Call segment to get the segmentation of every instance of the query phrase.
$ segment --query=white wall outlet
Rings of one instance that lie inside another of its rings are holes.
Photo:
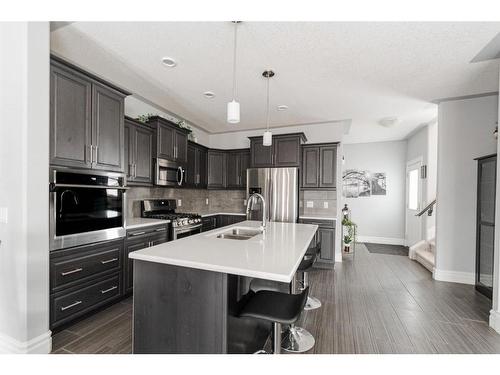
[[[8,220],[8,208],[6,207],[0,207],[0,223],[2,223],[7,224]]]
[[[309,208],[313,208],[314,206],[314,202],[312,201],[306,201],[306,207]]]
[[[207,206],[209,204],[209,200],[210,199],[206,198],[205,203]]]
[[[243,205],[246,206],[247,205],[247,201],[245,198],[243,201]]]
[[[329,206],[327,201],[324,201],[323,204],[323,208],[325,208],[325,209],[329,207],[327,206]]]
[[[181,207],[182,205],[182,201],[183,200],[179,199],[177,201],[177,207]]]

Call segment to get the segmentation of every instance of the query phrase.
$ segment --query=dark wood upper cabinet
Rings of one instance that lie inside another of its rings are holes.
[[[156,139],[154,145],[154,149],[153,153],[155,158],[160,158],[178,162],[182,164],[186,164],[188,160],[187,149],[188,136],[189,132],[186,130],[181,128],[172,122],[158,116],[154,116],[149,119],[148,123],[154,130]]]
[[[227,151],[227,159],[226,163],[227,177],[226,176],[227,185],[226,187],[230,189],[242,189],[246,188],[246,171],[249,167],[250,153],[248,149],[238,150],[233,150]]]
[[[53,164],[74,167],[91,167],[91,125],[92,109],[91,105],[92,89],[92,83],[82,75],[58,66],[51,65],[50,72],[50,163]]]
[[[300,150],[301,142],[306,139],[300,135],[291,135],[289,136],[276,136],[273,140],[274,155],[273,158],[273,165],[276,167],[300,167]]]
[[[187,161],[187,148],[188,134],[184,131],[180,130],[176,130],[175,135],[175,149],[174,147],[175,153],[175,159],[179,162],[185,164]]]
[[[250,166],[250,150],[246,149],[248,150],[241,151],[240,154],[240,187],[242,188],[246,188],[247,182],[247,170]]]
[[[123,96],[119,94],[115,91],[99,84],[93,84],[92,104],[93,112],[92,143],[94,147],[94,168],[98,169],[120,171],[124,171],[124,103]]]
[[[337,148],[335,144],[331,146],[321,146],[320,149],[319,188],[327,188],[336,189],[336,158]]]
[[[307,140],[303,133],[295,133],[293,134],[286,134],[273,136],[271,146],[263,146],[263,137],[250,137],[250,167],[254,168],[271,167],[300,167],[301,158],[300,150],[301,143]]]
[[[186,179],[186,186],[194,188],[207,188],[207,148],[201,145],[197,144],[193,142],[188,142],[187,149]]]
[[[208,189],[222,189],[226,187],[226,152],[222,150],[208,150]]]
[[[197,179],[196,163],[197,155],[196,151],[197,151],[196,147],[192,144],[188,144],[187,151],[187,161],[185,179],[185,187],[195,187]]]
[[[319,147],[314,147],[304,146],[302,153],[302,164],[301,173],[302,183],[302,187],[306,188],[308,187],[313,188],[317,188],[319,185]]]
[[[302,145],[301,182],[301,189],[317,189],[332,190],[336,189],[336,184],[337,172],[336,168],[337,160],[337,144],[317,144],[313,145]]]
[[[153,165],[152,167],[153,132],[146,123],[144,124],[130,118],[125,118],[125,155],[127,176],[127,180],[130,185],[149,186],[153,185]]]
[[[255,138],[251,138],[250,148],[251,158],[250,165],[254,168],[264,168],[273,166],[273,146],[264,146],[262,137],[257,137]]]
[[[75,167],[93,168],[121,172],[125,172],[124,137],[124,97],[129,94],[72,65],[52,56],[50,71],[50,164],[57,165]]]

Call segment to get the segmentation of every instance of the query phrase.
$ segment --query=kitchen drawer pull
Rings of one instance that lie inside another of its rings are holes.
[[[117,289],[117,286],[113,286],[109,288],[104,290],[101,290],[101,294],[104,294],[114,290]]]
[[[76,273],[80,272],[84,269],[82,268],[77,268],[70,271],[62,272],[61,271],[61,276],[65,276]]]
[[[155,230],[157,232],[164,231],[167,229],[165,228],[159,228]]]
[[[107,260],[101,261],[101,264],[105,264],[117,261],[119,259],[117,258],[111,258],[113,259],[109,259]]]
[[[142,232],[140,232],[132,233],[131,236],[137,236],[146,234],[146,232],[144,231]]]
[[[82,303],[82,301],[77,301],[67,306],[65,306],[61,307],[61,311],[64,311],[71,308],[76,306]]]

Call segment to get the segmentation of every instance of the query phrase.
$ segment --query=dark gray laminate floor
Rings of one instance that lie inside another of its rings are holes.
[[[363,244],[358,244],[354,260],[349,255],[333,270],[320,270],[310,273],[311,294],[321,300],[323,305],[320,309],[304,312],[299,324],[309,330],[316,338],[316,344],[310,353],[500,353],[500,336],[487,326],[490,300],[474,291],[473,286],[433,281],[430,273],[417,263],[402,256],[369,253]],[[131,298],[119,303],[56,334],[53,338],[53,353],[131,353]]]

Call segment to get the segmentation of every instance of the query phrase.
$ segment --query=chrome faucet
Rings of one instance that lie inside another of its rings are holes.
[[[247,202],[246,214],[248,219],[248,217],[251,203],[252,202],[258,198],[262,199],[262,229],[265,230],[266,228],[266,203],[264,198],[261,194],[257,193],[253,193],[249,198]]]

